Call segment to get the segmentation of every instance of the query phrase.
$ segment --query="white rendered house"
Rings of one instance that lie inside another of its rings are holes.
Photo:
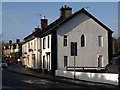
[[[54,75],[56,69],[57,70],[66,70],[66,67],[79,67],[100,68],[104,67],[108,64],[112,57],[112,32],[108,27],[103,24],[97,19],[93,16],[87,11],[83,8],[72,14],[72,8],[69,7],[65,5],[60,8],[60,17],[52,23],[45,28],[40,35],[42,46],[42,68],[49,70],[53,72]],[[73,50],[73,43],[75,43],[76,54],[75,55],[75,64],[74,62],[74,58],[72,48]],[[48,42],[50,46],[48,49]],[[49,41],[48,39],[49,36]]]
[[[22,46],[22,52],[23,56],[22,60],[22,64],[28,68],[35,69],[40,69],[41,67],[41,53],[40,48],[41,50],[40,38],[35,36],[36,31],[34,32],[28,36],[24,38],[24,42],[25,41],[23,45]],[[37,27],[36,30],[38,29]]]

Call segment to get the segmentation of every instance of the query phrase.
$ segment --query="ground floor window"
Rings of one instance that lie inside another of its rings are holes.
[[[68,56],[64,56],[64,66],[65,68],[68,64]]]
[[[32,54],[33,66],[35,69],[35,54]]]
[[[43,68],[45,68],[45,56],[43,56]]]
[[[27,61],[28,65],[30,65],[29,56],[28,54],[27,57],[28,63]]]

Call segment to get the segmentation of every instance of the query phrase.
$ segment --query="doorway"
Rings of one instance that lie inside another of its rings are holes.
[[[103,55],[99,55],[98,60],[98,67],[104,67],[103,59]]]

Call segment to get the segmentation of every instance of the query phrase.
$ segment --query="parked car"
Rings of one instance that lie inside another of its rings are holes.
[[[3,60],[1,61],[0,62],[0,68],[7,68],[8,66],[7,62]]]
[[[6,60],[8,65],[12,64],[17,63],[17,60],[14,58],[10,58]]]
[[[107,67],[105,68],[106,70],[106,72],[115,73],[120,73],[120,56],[116,56],[118,57],[113,57],[113,58],[109,64],[105,66]]]

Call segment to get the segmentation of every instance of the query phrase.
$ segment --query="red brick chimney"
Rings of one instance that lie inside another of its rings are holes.
[[[47,18],[46,20],[44,15],[43,18],[41,20],[41,29],[44,30],[48,25],[48,20]]]
[[[66,5],[65,5],[61,7],[60,10],[60,16],[64,18],[66,18],[72,15],[72,8]]]

